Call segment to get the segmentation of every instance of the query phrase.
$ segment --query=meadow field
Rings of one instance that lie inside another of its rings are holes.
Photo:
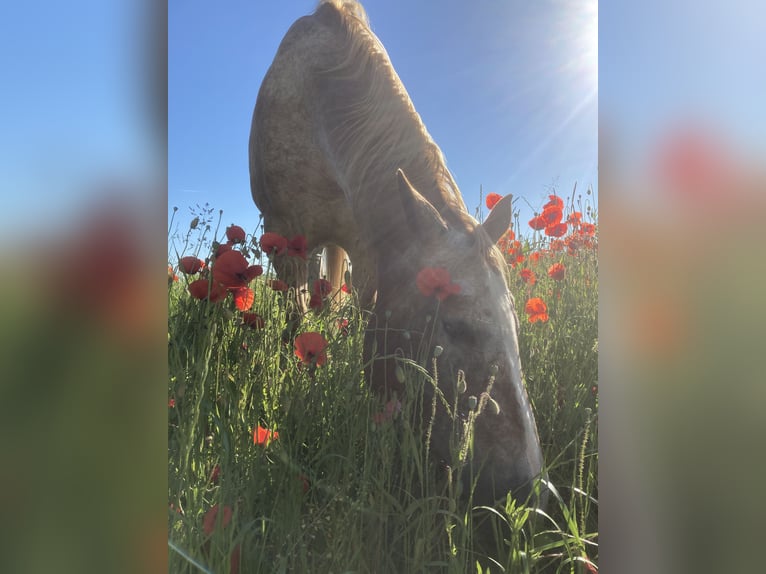
[[[428,437],[411,422],[424,385],[460,384],[438,380],[433,353],[413,358],[399,374],[406,381],[407,395],[400,401],[386,403],[368,390],[363,374],[362,343],[368,315],[357,304],[353,289],[339,297],[319,281],[311,281],[312,303],[293,338],[287,336],[290,305],[286,286],[272,274],[272,257],[303,257],[300,239],[273,237],[259,229],[245,230],[210,206],[197,206],[192,213],[175,212],[168,233],[168,531],[170,572],[314,572],[318,573],[487,572],[596,572],[598,568],[598,236],[596,202],[590,191],[552,196],[530,222],[517,218],[499,245],[506,257],[509,283],[519,316],[521,360],[548,471],[550,494],[546,509],[532,508],[510,497],[491,508],[472,506],[470,488],[450,480],[464,463],[471,444],[457,444],[446,474],[428,455]],[[484,416],[485,404],[478,400],[475,416]],[[487,207],[498,198],[488,195]]]

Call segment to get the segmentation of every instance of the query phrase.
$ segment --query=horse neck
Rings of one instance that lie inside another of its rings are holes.
[[[382,44],[366,25],[354,18],[327,21],[335,30],[331,46],[325,51],[314,77],[314,92],[308,101],[321,130],[320,139],[337,178],[350,202],[369,202],[371,207],[382,205],[396,188],[389,189],[385,182],[396,183],[396,170],[402,169],[419,192],[435,206],[448,205],[465,210],[459,191],[444,161],[441,151],[428,133]]]

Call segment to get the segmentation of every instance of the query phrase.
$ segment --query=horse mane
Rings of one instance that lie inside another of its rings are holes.
[[[395,70],[383,45],[371,30],[365,9],[355,0],[321,0],[315,16],[335,30],[339,39],[330,65],[317,69],[316,75],[318,102],[317,114],[324,126],[324,143],[333,160],[344,191],[351,202],[358,202],[362,191],[369,196],[374,189],[391,190],[383,182],[395,183],[396,170],[401,168],[415,187],[440,213],[450,226],[469,232],[474,230],[476,223],[468,214],[460,192],[441,151],[428,132]],[[386,198],[372,196],[372,200],[379,205],[385,202]]]

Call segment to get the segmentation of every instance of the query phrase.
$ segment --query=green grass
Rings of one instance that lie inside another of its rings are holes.
[[[170,572],[228,572],[233,556],[240,572],[588,572],[585,560],[597,562],[597,436],[597,262],[595,245],[571,253],[545,251],[538,261],[509,266],[509,279],[522,325],[519,335],[523,365],[553,490],[546,510],[540,512],[510,499],[495,508],[470,508],[446,473],[429,460],[423,433],[411,424],[425,385],[433,385],[432,370],[404,364],[408,395],[402,399],[403,411],[376,425],[372,416],[385,410],[381,400],[369,391],[363,378],[362,341],[367,318],[350,296],[342,308],[307,314],[298,332],[320,332],[328,342],[328,362],[319,368],[300,366],[291,344],[283,343],[289,308],[285,295],[268,287],[269,269],[249,285],[256,292],[252,310],[264,318],[264,329],[245,327],[230,298],[214,304],[192,298],[185,287],[195,276],[169,281],[169,397],[176,404],[168,409],[168,469]],[[208,258],[214,240],[223,241],[210,209],[199,209],[199,223],[169,237],[173,266],[182,254]],[[546,323],[528,323],[523,306],[529,296],[545,299],[550,317]],[[228,524],[218,523],[210,536],[204,532],[204,518],[215,504],[233,510]],[[532,232],[521,244],[525,255],[550,247],[550,239]],[[258,425],[279,432],[279,437],[265,445],[253,444],[253,430]],[[566,278],[557,282],[547,276],[547,268],[558,260],[567,266]],[[538,275],[534,286],[527,285],[518,273],[527,265]],[[255,262],[257,236],[240,248]],[[455,445],[454,467],[460,466],[459,453],[469,445]],[[347,329],[339,328],[338,319],[348,319]]]

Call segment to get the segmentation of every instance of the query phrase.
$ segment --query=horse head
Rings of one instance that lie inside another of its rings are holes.
[[[522,378],[517,332],[518,320],[506,279],[506,265],[495,243],[510,225],[512,213],[510,194],[497,204],[482,225],[466,215],[456,225],[454,216],[447,219],[414,187],[400,169],[397,186],[402,212],[398,218],[396,253],[380,259],[378,272],[377,327],[367,331],[366,352],[371,359],[373,345],[380,355],[385,344],[387,359],[371,365],[371,383],[378,392],[403,394],[402,382],[395,376],[396,360],[391,354],[407,355],[414,349],[425,349],[428,362],[436,355],[438,390],[445,400],[438,400],[430,438],[431,454],[451,465],[455,440],[464,439],[465,422],[473,417],[472,454],[462,477],[464,485],[476,482],[472,500],[479,504],[489,504],[510,492],[522,503],[531,495],[534,479],[542,473],[542,455],[534,418]],[[424,385],[423,419],[431,419],[434,385]],[[386,315],[386,329],[381,329],[381,315]]]

